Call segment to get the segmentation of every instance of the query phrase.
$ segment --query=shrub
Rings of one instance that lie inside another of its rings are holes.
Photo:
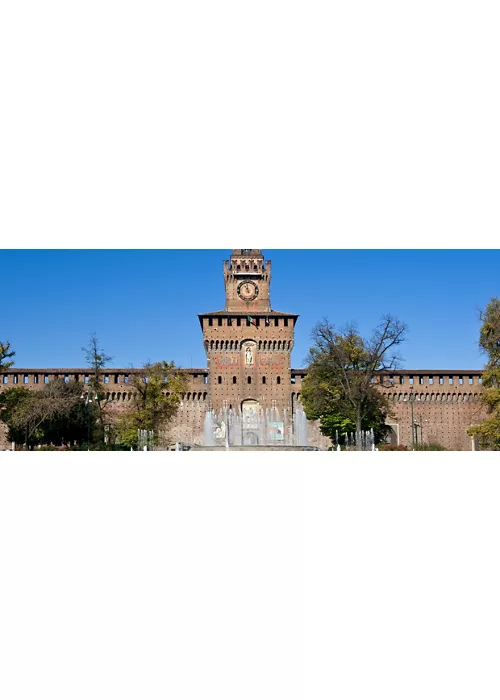
[[[446,451],[448,450],[438,443],[433,442],[431,443],[425,443],[416,447],[417,452],[418,451]]]

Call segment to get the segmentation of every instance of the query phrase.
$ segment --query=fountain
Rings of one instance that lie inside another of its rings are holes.
[[[309,448],[307,417],[299,406],[290,419],[285,409],[282,413],[275,407],[263,409],[254,406],[238,410],[224,408],[217,411],[210,410],[205,413],[203,447],[224,447],[228,449],[244,446],[253,447],[266,447]]]

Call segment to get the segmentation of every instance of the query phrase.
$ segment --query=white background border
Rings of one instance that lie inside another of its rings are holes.
[[[91,2],[81,5],[54,1],[6,4],[0,25],[1,95],[0,248],[73,247],[231,248],[239,244],[265,248],[496,247],[499,227],[499,55],[497,3],[422,2],[416,6],[397,3],[141,3]],[[498,698],[498,482],[495,454],[365,455],[339,461],[336,454],[287,455],[286,460],[260,456],[128,455],[2,455],[0,459],[1,655],[0,693],[5,698],[304,698]],[[8,315],[8,289],[3,292],[3,313]]]

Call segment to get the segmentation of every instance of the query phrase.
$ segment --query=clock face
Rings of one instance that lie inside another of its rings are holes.
[[[249,301],[254,300],[257,296],[259,291],[258,287],[255,282],[251,281],[242,281],[238,286],[237,291],[238,295],[241,299],[245,301]]]

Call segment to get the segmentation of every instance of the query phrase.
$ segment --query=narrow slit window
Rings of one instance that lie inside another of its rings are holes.
[[[235,376],[233,376],[233,384],[236,384],[237,382],[237,377]]]
[[[222,382],[222,377],[220,376],[218,376],[218,384],[221,384]]]
[[[262,384],[265,385],[266,383],[266,378],[264,375],[262,378]]]
[[[247,380],[247,383],[250,384],[251,384],[252,381],[250,375]]]

